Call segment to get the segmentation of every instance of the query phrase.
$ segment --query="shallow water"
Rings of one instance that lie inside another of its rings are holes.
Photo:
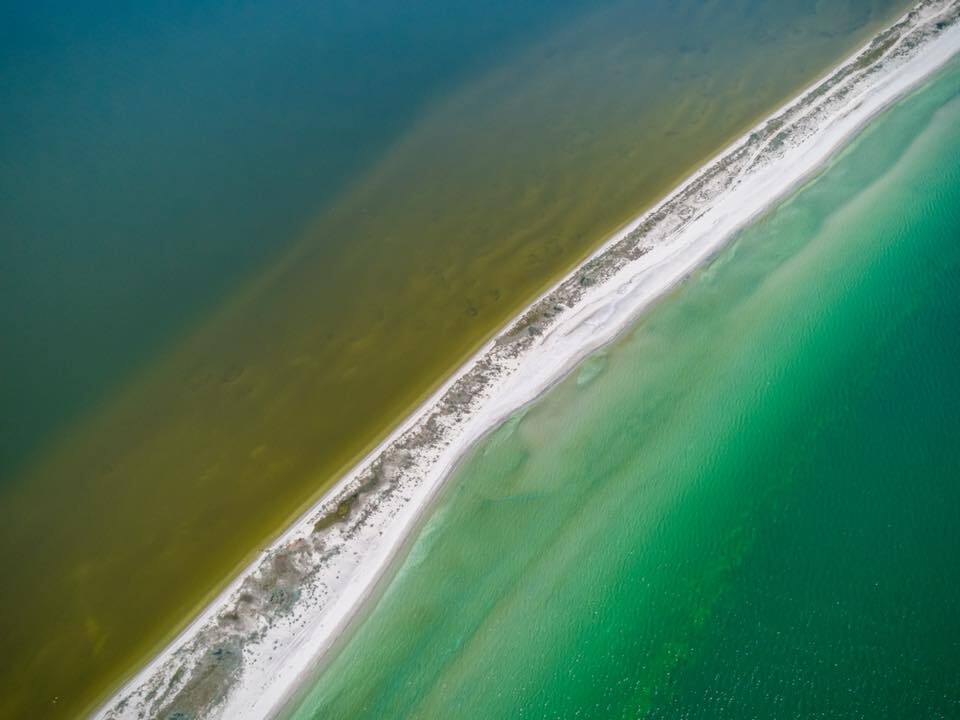
[[[589,360],[573,375],[480,444],[453,479],[381,598],[312,687],[294,718],[574,718],[801,718],[956,717],[960,711],[960,533],[955,521],[960,499],[960,333],[960,62],[878,120],[815,181],[741,235],[716,261],[655,307],[628,336]]]
[[[905,3],[900,0],[705,3],[695,0],[492,2],[280,2],[268,4],[146,2],[122,11],[99,3],[77,6],[56,1],[19,6],[0,27],[6,51],[0,59],[0,267],[0,337],[0,562],[6,574],[0,601],[0,716],[67,716],[93,701],[166,639],[268,539],[533,294],[744,127],[842,56]]]

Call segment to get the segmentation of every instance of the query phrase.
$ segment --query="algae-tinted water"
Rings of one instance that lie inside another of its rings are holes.
[[[0,26],[4,50],[0,63],[0,336],[0,564],[6,573],[0,598],[0,716],[68,716],[86,706],[172,634],[245,560],[491,332],[556,275],[757,117],[831,65],[905,4],[902,0],[710,2],[699,0],[488,2],[308,2],[238,3],[146,2],[122,10],[102,3],[22,2]]]
[[[960,712],[960,534],[960,373],[960,63],[878,120],[817,179],[742,235],[714,263],[661,303],[627,336],[482,442],[455,477],[378,603],[338,653],[294,714],[296,718],[853,718],[956,717]]]

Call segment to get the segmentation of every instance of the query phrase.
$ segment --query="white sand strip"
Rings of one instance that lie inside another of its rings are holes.
[[[408,419],[250,565],[174,641],[100,709],[95,717],[112,719],[162,716],[179,709],[191,716],[238,720],[273,716],[302,683],[368,597],[451,470],[476,441],[563,376],[587,354],[615,338],[649,305],[719,250],[743,226],[776,203],[819,168],[872,117],[921,82],[960,51],[960,0],[926,0],[853,56],[711,160],[657,205],[607,241],[597,252],[523,312],[497,338],[486,345]]]

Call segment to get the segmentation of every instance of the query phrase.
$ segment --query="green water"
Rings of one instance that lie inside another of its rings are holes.
[[[145,0],[125,9],[101,0],[82,4],[45,0],[3,6],[0,27],[0,432],[0,563],[5,573],[0,600],[0,717],[71,717],[92,705],[166,641],[269,540],[502,324],[620,224],[657,199],[680,178],[899,14],[907,0],[681,0],[444,0],[279,0],[269,3]]]
[[[931,718],[960,716],[960,412],[960,63],[881,118],[804,190],[745,232],[717,260],[654,309],[636,328],[482,443],[453,479],[381,598],[315,683],[295,718],[720,718]]]

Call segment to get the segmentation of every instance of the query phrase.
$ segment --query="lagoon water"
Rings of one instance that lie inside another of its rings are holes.
[[[900,11],[906,0],[810,0],[725,2],[624,0],[302,2],[142,2],[131,8],[54,1],[5,6],[0,63],[0,337],[0,559],[5,575],[0,601],[0,717],[71,717],[88,708],[167,641],[245,562],[505,320],[616,228],[757,119],[827,69]]]
[[[343,643],[294,713],[294,718],[806,718],[957,717],[960,709],[960,527],[960,374],[960,62],[877,120],[814,181],[744,232],[717,259],[653,309],[626,337],[588,359],[575,373],[480,444],[454,476],[376,604]]]

